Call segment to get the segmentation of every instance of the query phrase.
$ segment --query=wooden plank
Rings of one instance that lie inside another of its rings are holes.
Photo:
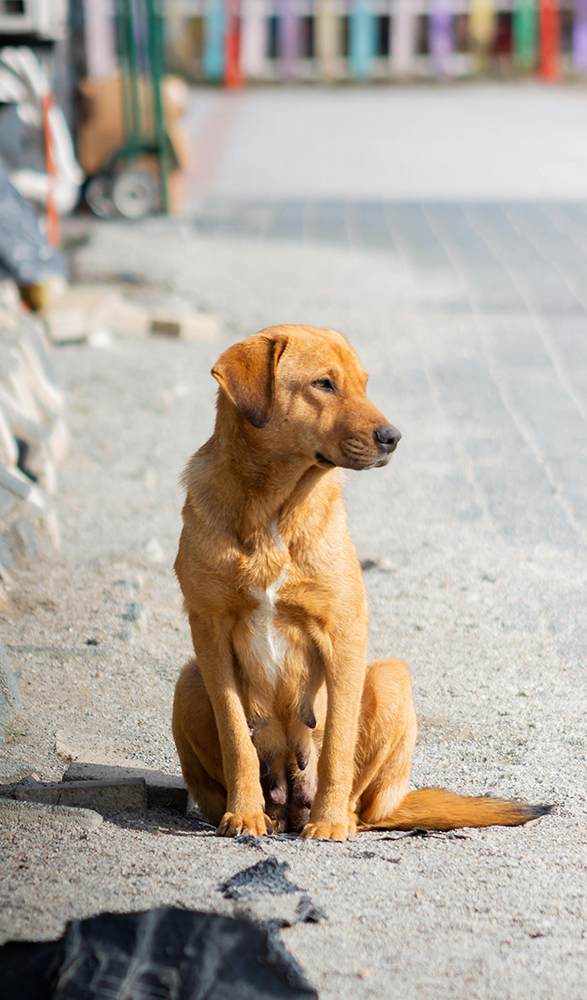
[[[296,65],[299,54],[299,24],[298,5],[296,0],[281,0],[281,11],[278,24],[278,39],[280,66],[280,74],[285,79],[292,79],[296,72]]]
[[[338,70],[340,54],[340,19],[337,7],[336,0],[316,0],[315,13],[315,29],[316,51],[320,76],[325,80],[333,80],[338,74]]]
[[[203,65],[204,77],[211,81],[219,81],[223,79],[225,68],[225,11],[224,0],[206,0],[204,20],[204,42]]]
[[[229,89],[237,89],[242,86],[243,80],[240,64],[240,0],[225,0],[225,72],[224,76],[226,85]]]
[[[349,61],[351,73],[354,77],[361,79],[369,78],[372,74],[376,43],[376,23],[372,0],[353,0],[350,16]]]
[[[452,25],[453,17],[451,0],[430,0],[429,33],[429,42],[431,62],[434,71],[439,77],[448,74],[449,62],[453,49],[453,40]]]
[[[576,72],[580,74],[587,74],[587,0],[575,0],[575,13],[573,29],[573,66]]]
[[[558,0],[540,0],[540,75],[545,81],[554,82],[560,78],[560,27],[559,4]]]
[[[474,53],[476,57],[477,72],[484,73],[488,70],[490,49],[495,35],[496,21],[495,0],[471,0],[471,5],[469,25],[469,32]]]
[[[400,75],[408,75],[413,69],[416,40],[416,18],[413,12],[413,5],[411,0],[396,0],[393,16],[392,39],[392,49],[391,60],[394,73]]]
[[[537,27],[538,21],[536,0],[516,0],[513,20],[514,42],[514,56],[516,64],[522,69],[532,69],[536,65],[537,51]]]
[[[241,49],[241,68],[246,79],[259,79],[265,75],[266,67],[267,33],[266,5],[265,0],[242,0]]]

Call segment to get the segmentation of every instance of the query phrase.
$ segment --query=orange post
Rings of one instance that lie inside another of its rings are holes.
[[[243,83],[243,78],[240,66],[240,0],[226,0],[226,22],[225,45],[225,83],[228,89],[239,89]]]
[[[60,246],[60,219],[54,198],[55,172],[56,172],[53,145],[53,139],[50,126],[49,115],[54,103],[54,95],[50,92],[42,96],[42,104],[45,142],[46,168],[48,179],[47,208],[47,235],[48,243],[53,246]]]
[[[540,75],[545,81],[554,82],[560,78],[560,29],[559,0],[540,0]]]

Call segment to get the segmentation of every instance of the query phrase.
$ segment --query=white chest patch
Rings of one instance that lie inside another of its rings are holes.
[[[252,613],[249,621],[252,630],[251,647],[251,652],[258,661],[268,680],[275,685],[283,668],[288,649],[288,643],[275,626],[276,604],[279,590],[287,580],[288,572],[285,566],[278,579],[264,591],[253,589],[252,592],[259,602],[258,607]]]
[[[279,533],[279,528],[278,519],[276,519],[271,523],[270,527],[273,540],[276,546],[280,550],[285,550],[285,545]]]

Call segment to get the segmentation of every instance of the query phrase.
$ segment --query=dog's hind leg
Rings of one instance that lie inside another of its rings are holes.
[[[284,760],[281,758],[269,763],[262,759],[260,767],[261,771],[261,783],[265,799],[265,811],[271,820],[276,833],[286,833],[289,829],[288,815],[289,799],[289,789]]]
[[[417,729],[409,668],[400,660],[386,660],[372,663],[368,665],[362,699],[359,732],[355,756],[355,776],[350,808],[358,814],[360,822],[369,825],[391,814],[408,792],[411,764]]]
[[[289,828],[294,832],[300,832],[310,820],[310,813],[317,787],[317,755],[314,751],[303,771],[297,767],[293,768],[289,778],[291,792],[289,806]]]
[[[550,806],[532,806],[521,802],[481,797],[462,796],[440,788],[426,788],[408,792],[410,768],[416,733],[416,723],[408,668],[400,661],[389,660],[372,664],[368,669],[362,700],[359,737],[355,759],[355,775],[353,797],[350,804],[363,828],[448,830],[465,827],[483,827],[493,825],[513,826],[528,822],[550,811]]]
[[[180,760],[183,775],[191,795],[202,813],[211,823],[218,825],[226,811],[227,796],[224,781],[220,744],[213,710],[197,662],[194,658],[182,670],[176,686],[172,724],[173,735]]]

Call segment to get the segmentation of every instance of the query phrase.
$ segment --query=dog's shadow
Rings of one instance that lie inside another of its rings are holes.
[[[148,808],[144,814],[139,814],[126,810],[121,810],[115,813],[108,814],[104,818],[117,827],[159,835],[165,835],[177,837],[216,836],[216,827],[209,823],[195,810],[186,815],[157,806]]]

